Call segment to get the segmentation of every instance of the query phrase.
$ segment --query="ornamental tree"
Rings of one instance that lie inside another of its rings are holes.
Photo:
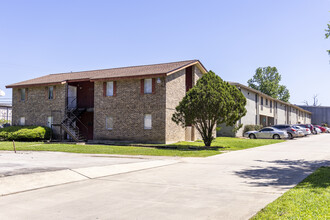
[[[177,124],[183,127],[193,125],[201,135],[204,142],[205,146],[209,147],[214,139],[213,132],[218,124],[225,124],[228,126],[234,126],[238,120],[246,114],[245,104],[246,106],[246,99],[242,93],[235,87],[224,81],[212,71],[205,74],[199,79],[194,87],[188,91],[186,95],[176,108],[176,110],[171,119]]]

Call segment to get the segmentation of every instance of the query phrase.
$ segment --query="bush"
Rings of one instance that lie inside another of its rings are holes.
[[[0,140],[6,140],[25,141],[35,141],[49,139],[51,133],[51,129],[47,127],[37,126],[9,126],[11,127],[1,128],[0,131]]]
[[[244,128],[243,133],[250,131],[258,131],[264,127],[261,125],[245,125]]]

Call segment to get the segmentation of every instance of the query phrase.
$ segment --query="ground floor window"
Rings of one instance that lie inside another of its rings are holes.
[[[144,129],[152,129],[152,115],[150,114],[145,114],[144,117]]]
[[[25,124],[25,117],[20,117],[19,125],[20,124],[22,126],[26,125]]]
[[[48,116],[47,119],[47,127],[51,128],[53,123],[53,116]]]
[[[113,117],[108,117],[110,116],[106,117],[106,129],[108,130],[112,130],[113,128]]]

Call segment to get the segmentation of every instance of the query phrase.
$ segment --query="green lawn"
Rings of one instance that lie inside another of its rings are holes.
[[[167,145],[152,145],[153,147],[116,146],[108,145],[87,145],[65,144],[45,144],[42,142],[15,142],[17,151],[53,151],[68,152],[79,153],[102,154],[136,155],[170,156],[191,157],[205,157],[223,153],[220,151],[229,151],[245,149],[264,145],[282,142],[281,140],[268,140],[229,138],[216,138],[212,145],[213,148],[209,149],[205,149],[203,146],[203,142],[179,142],[175,144]],[[0,142],[0,150],[13,150],[13,146],[12,142]],[[171,147],[167,149],[163,147]]]
[[[330,167],[321,167],[295,187],[284,194],[279,198],[265,208],[260,211],[256,216],[252,218],[253,220],[262,219],[322,219],[330,219]]]

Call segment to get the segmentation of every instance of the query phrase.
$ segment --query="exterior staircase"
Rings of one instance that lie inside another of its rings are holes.
[[[75,108],[73,109],[67,109],[66,116],[64,120],[62,121],[60,125],[61,127],[74,141],[78,142],[82,142],[86,141],[86,137],[83,136],[79,128],[76,124],[76,122],[79,122],[87,129],[87,127],[81,123],[79,119],[79,116],[83,114],[87,109],[85,108]]]

